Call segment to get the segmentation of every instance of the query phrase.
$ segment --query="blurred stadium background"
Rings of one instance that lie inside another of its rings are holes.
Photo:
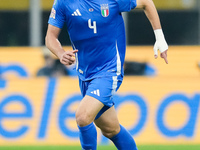
[[[150,25],[144,14],[141,10],[134,10],[128,13],[123,14],[126,25],[127,38],[126,71],[127,73],[123,83],[116,96],[116,107],[120,121],[131,133],[139,146],[139,150],[200,150],[200,31],[200,0],[153,0],[158,10],[163,28],[169,47],[168,55],[169,63],[167,66],[160,58],[156,60],[153,57],[153,53],[154,35]],[[18,149],[22,150],[39,149],[56,149],[60,150],[65,149],[73,150],[80,149],[77,128],[75,122],[75,110],[81,98],[79,90],[77,78],[73,68],[65,68],[67,73],[61,72],[58,68],[61,66],[54,64],[57,72],[50,76],[40,76],[38,71],[49,64],[45,56],[50,56],[54,61],[56,58],[50,54],[44,45],[44,40],[47,28],[47,22],[53,2],[53,0],[0,0],[0,149]],[[98,130],[98,139],[99,149],[110,150],[115,149],[110,142],[101,135]],[[71,49],[70,41],[65,27],[59,38],[66,50]]]

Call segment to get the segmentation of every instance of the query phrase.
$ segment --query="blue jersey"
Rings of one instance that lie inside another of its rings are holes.
[[[123,76],[123,66],[125,55],[126,44],[124,23],[122,17],[121,12],[125,11],[129,11],[136,7],[136,0],[55,0],[50,17],[48,23],[61,29],[65,23],[66,24],[73,48],[74,49],[78,49],[78,52],[76,56],[76,67],[80,80],[86,81],[97,77],[110,76]]]

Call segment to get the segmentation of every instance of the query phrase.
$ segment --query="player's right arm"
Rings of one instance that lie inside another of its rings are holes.
[[[62,46],[58,39],[59,34],[61,30],[60,28],[53,26],[49,24],[48,27],[48,28],[45,40],[46,47],[54,54],[59,58],[61,63],[65,65],[70,65],[74,63],[75,61],[75,53],[79,51],[78,50],[70,51],[65,51]]]
[[[64,11],[65,11],[63,7],[63,1],[61,0],[56,0],[53,5],[52,12],[51,10],[51,15],[50,15],[48,23],[49,23],[47,32],[45,40],[46,47],[54,54],[59,58],[61,63],[65,65],[70,65],[74,63],[75,61],[74,56],[75,58],[75,52],[76,54],[77,50],[71,51],[65,51],[62,46],[58,39],[58,37],[65,22],[65,15]]]
[[[65,65],[70,65],[74,63],[75,61],[75,53],[79,51],[78,50],[70,51],[65,51],[62,46],[58,39],[59,34],[61,30],[60,28],[54,26],[49,24],[48,27],[48,28],[45,40],[46,47],[54,54],[59,58],[61,63]]]

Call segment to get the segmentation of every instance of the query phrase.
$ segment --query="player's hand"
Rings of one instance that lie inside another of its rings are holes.
[[[71,64],[75,63],[75,55],[78,51],[79,50],[75,50],[71,51],[66,51],[62,54],[60,58],[60,62],[65,65],[73,65]]]
[[[161,52],[160,57],[164,59],[166,63],[167,64],[168,64],[167,55],[168,45],[165,39],[164,38],[162,39],[157,40],[154,46],[154,54],[155,60],[158,56],[158,50]]]

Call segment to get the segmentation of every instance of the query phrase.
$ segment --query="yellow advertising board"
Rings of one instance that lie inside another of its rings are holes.
[[[200,123],[200,83],[200,79],[187,80],[187,78],[173,79],[159,78],[131,77],[125,77],[123,84],[115,97],[116,107],[121,124],[125,126],[131,133],[138,144],[179,144],[183,143],[188,144],[200,144],[200,131],[199,127]],[[81,99],[77,79],[63,78],[58,80],[41,78],[39,79],[21,79],[13,81],[4,81],[4,86],[2,86],[3,82],[1,80],[0,97],[0,145],[10,145],[11,143],[14,145],[35,145],[39,144],[46,145],[65,145],[78,144],[78,130],[75,123],[75,111],[77,106]],[[99,133],[98,140],[100,144],[105,144],[110,142]]]
[[[157,71],[156,76],[126,76],[120,88],[114,97],[115,101],[115,105],[121,124],[127,128],[135,139],[137,144],[200,144],[200,78],[197,65],[196,64],[200,58],[199,47],[171,47],[169,53],[169,65],[165,65],[162,59],[154,60],[153,55],[153,50],[149,47],[128,47],[126,60],[143,61],[145,60],[155,67]],[[11,57],[5,58],[6,54],[5,49],[1,47],[0,52],[1,79],[0,77],[0,145],[70,145],[79,144],[78,131],[75,121],[75,111],[78,104],[82,100],[78,85],[78,79],[69,77],[53,78],[48,78],[31,76],[31,72],[35,72],[42,64],[42,56],[41,49],[22,48],[16,49],[15,56]],[[98,144],[109,144],[109,141],[98,132]],[[9,64],[13,64],[14,62],[15,66],[9,70]],[[28,51],[26,57],[22,55],[24,51]],[[36,67],[32,64],[27,64],[35,62]],[[36,57],[30,58],[34,53]],[[185,70],[186,74],[181,69]],[[190,52],[187,51],[189,48]]]
[[[156,8],[161,9],[166,9],[168,10],[173,9],[171,10],[176,9],[174,10],[178,9],[179,10],[195,8],[197,1],[198,0],[153,0],[154,4],[155,4]]]
[[[197,0],[153,0],[155,4],[155,6],[159,9],[190,9],[195,7],[196,5]],[[1,0],[0,5],[0,11],[3,10],[12,10],[10,11],[17,10],[19,11],[24,10],[29,10],[30,0],[17,0],[17,3],[16,0]],[[50,11],[53,4],[54,0],[40,0],[41,6],[42,9],[45,10]]]
[[[17,11],[21,11],[28,10],[30,6],[30,0],[16,0],[18,1],[14,0],[1,0],[0,5],[0,11],[3,10],[8,10],[13,11],[13,10]],[[41,8],[44,10],[48,10],[50,11],[53,4],[54,0],[40,0]]]

